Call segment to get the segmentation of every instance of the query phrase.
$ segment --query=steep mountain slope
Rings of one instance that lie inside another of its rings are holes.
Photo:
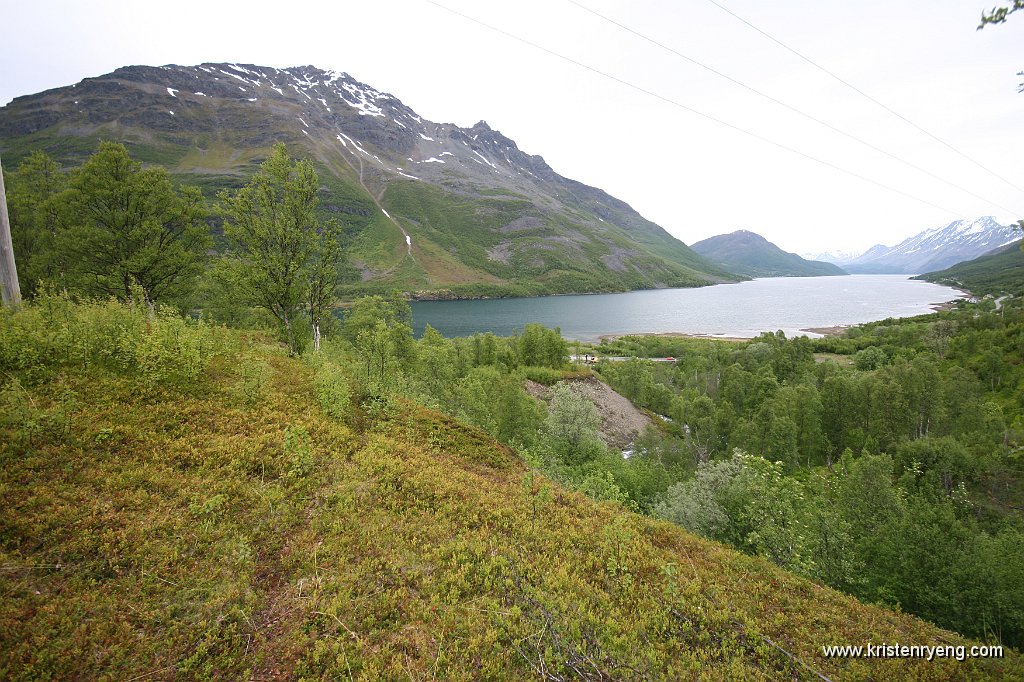
[[[830,263],[805,260],[796,254],[786,252],[756,233],[745,230],[741,230],[728,234],[715,236],[693,244],[691,248],[701,255],[735,272],[753,277],[804,276],[842,275],[847,274],[839,267]]]
[[[558,175],[541,158],[520,151],[515,142],[481,122],[469,129],[424,120],[395,97],[358,82],[346,74],[324,71],[311,66],[283,69],[233,64],[204,64],[199,66],[129,67],[70,86],[19,98],[0,111],[0,153],[9,167],[37,148],[65,162],[80,162],[103,138],[123,142],[142,161],[162,164],[183,181],[201,185],[208,193],[242,184],[275,142],[284,141],[293,154],[312,157],[321,173],[323,210],[342,221],[351,237],[349,289],[394,287],[432,292],[447,289],[458,294],[602,291],[671,286],[694,286],[737,279],[730,272],[711,264],[625,203],[600,190]]]
[[[892,247],[877,245],[850,262],[842,264],[843,268],[852,273],[901,273],[914,274],[946,268],[957,263],[975,258],[1019,239],[1019,231],[1012,227],[1000,225],[991,217],[983,217],[973,220],[957,220],[945,226],[926,230]]]
[[[0,412],[0,478],[5,508],[0,527],[0,678],[7,680],[73,679],[166,680],[193,679],[436,679],[440,680],[609,679],[933,680],[1020,679],[1021,657],[1011,650],[1004,659],[825,658],[821,646],[889,643],[970,646],[964,638],[904,614],[871,606],[660,522],[573,493],[527,469],[523,461],[480,431],[406,402],[340,405],[320,382],[322,365],[289,357],[265,339],[161,316],[151,321],[143,308],[98,303],[87,306],[32,306],[0,319],[0,370],[23,381],[0,394],[9,408]],[[148,366],[112,356],[109,332],[117,329],[121,358],[148,357]]]
[[[1005,294],[1024,295],[1024,252],[1019,241],[1000,248],[993,252],[972,260],[960,263],[948,268],[923,274],[915,278],[946,285],[965,288],[975,294]]]

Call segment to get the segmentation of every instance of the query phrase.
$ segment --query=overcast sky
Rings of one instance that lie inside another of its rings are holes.
[[[632,1],[601,0],[437,1],[445,6],[591,68],[584,68],[422,0],[377,0],[370,2],[202,2],[144,3],[124,1],[5,3],[0,44],[0,103],[133,64],[249,63],[280,68],[308,64],[341,71],[395,96],[430,120],[469,126],[482,119],[511,138],[527,153],[541,154],[558,173],[607,190],[687,243],[740,228],[756,231],[788,251],[863,250],[877,242],[892,245],[913,233],[963,217],[993,215],[1004,224],[1024,217],[1024,95],[1016,92],[1024,62],[1024,13],[1004,24],[975,31],[982,10],[996,0],[793,0],[694,0]],[[797,114],[603,19],[586,8],[938,177],[933,177]],[[939,142],[813,66],[825,68],[943,141]],[[725,11],[723,7],[808,58],[811,64]]]

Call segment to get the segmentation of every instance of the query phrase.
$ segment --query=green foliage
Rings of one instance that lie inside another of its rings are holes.
[[[998,24],[1006,22],[1010,14],[1024,9],[1024,0],[1013,0],[1011,5],[994,7],[991,11],[982,13],[981,22],[978,27],[979,30],[983,28],[988,24]]]
[[[568,383],[560,383],[553,388],[547,416],[544,425],[545,434],[549,437],[561,460],[570,464],[577,464],[594,458],[602,448],[597,433],[600,422],[600,415],[595,406]]]
[[[239,357],[239,365],[238,369],[239,379],[237,388],[246,403],[250,405],[258,404],[264,392],[265,387],[269,381],[271,372],[269,365],[257,357],[249,355]]]
[[[868,600],[895,605],[969,634],[1020,643],[1022,634],[1009,627],[1008,594],[1024,589],[1013,570],[998,573],[983,591],[974,584],[977,575],[993,576],[986,552],[1023,528],[1018,511],[1024,498],[1020,432],[1011,425],[1024,422],[1020,389],[1024,382],[1024,365],[1020,362],[1024,312],[1018,299],[1007,297],[997,307],[991,302],[909,320],[887,320],[853,329],[843,338],[812,341],[767,334],[744,344],[695,345],[691,340],[630,338],[603,346],[604,353],[675,353],[675,369],[641,360],[601,363],[597,369],[620,393],[675,420],[667,429],[677,434],[697,472],[680,467],[662,469],[667,485],[642,507],[702,534]],[[622,481],[629,480],[622,467],[600,458],[593,461]],[[844,354],[855,361],[842,364],[814,355],[815,350]],[[728,459],[732,447],[755,453],[741,460]]]
[[[365,394],[372,396],[381,396],[396,390],[402,384],[404,376],[415,364],[416,348],[409,325],[401,316],[400,307],[389,303],[378,297],[367,297],[356,302],[342,329],[343,337],[351,340],[357,360],[356,373]]]
[[[518,377],[488,366],[473,368],[457,384],[456,393],[459,409],[469,422],[485,430],[501,442],[510,443],[516,440],[528,445],[535,439],[542,417],[539,405],[523,391]]]
[[[674,521],[696,533],[732,544],[753,554],[762,555],[779,565],[800,573],[813,574],[806,544],[808,536],[804,531],[798,511],[802,496],[802,486],[793,479],[785,477],[781,463],[773,463],[759,457],[746,455],[737,451],[732,460],[707,462],[700,465],[694,478],[674,485],[669,489],[664,501],[655,506],[655,515]]]
[[[354,302],[345,315],[341,330],[341,337],[353,347],[356,356],[355,371],[364,394],[372,396],[380,396],[396,390],[404,382],[404,377],[415,366],[417,349],[411,331],[411,313],[408,304],[402,296],[396,292],[386,298],[379,296],[363,297]]]
[[[730,514],[740,493],[736,489],[742,468],[742,460],[735,458],[731,460],[708,461],[699,466],[693,478],[675,484],[669,488],[663,500],[657,504],[654,510],[655,516],[669,520],[697,534],[707,538],[727,541],[730,528]]]
[[[186,299],[203,264],[211,243],[205,219],[208,213],[200,191],[194,187],[175,188],[167,172],[161,168],[144,168],[130,157],[125,146],[105,141],[85,163],[65,178],[56,164],[42,153],[30,155],[11,176],[12,212],[12,233],[16,239],[16,257],[25,263],[25,289],[31,296],[45,280],[88,296],[115,296],[127,301],[135,284],[141,287],[147,300],[178,303]]]
[[[476,333],[472,338],[473,348],[473,362],[475,366],[488,365],[494,365],[497,361],[497,344],[495,336],[490,331],[483,334]]]
[[[631,500],[629,495],[619,486],[611,472],[607,471],[592,471],[580,483],[576,489],[597,501],[610,501],[617,502],[627,507],[636,509],[637,505]]]
[[[558,328],[550,330],[537,323],[530,323],[525,325],[523,332],[517,339],[517,356],[519,364],[526,366],[559,369],[566,365],[568,361],[568,347]]]
[[[313,473],[315,462],[312,456],[310,435],[305,427],[301,426],[291,427],[286,428],[284,432],[283,443],[284,452],[287,459],[285,478],[296,484],[308,477]]]
[[[401,325],[411,328],[412,319],[410,306],[400,292],[392,292],[386,296],[365,296],[355,300],[345,312],[341,332],[341,337],[354,344],[362,332],[370,330],[379,322],[383,322],[389,328]]]
[[[42,282],[55,279],[60,271],[55,242],[60,225],[60,204],[56,199],[66,187],[67,179],[58,164],[41,151],[36,151],[19,164],[15,172],[5,173],[5,186],[11,232],[21,291],[25,298],[32,298]]]
[[[0,405],[3,409],[0,425],[10,429],[12,444],[24,448],[37,447],[47,442],[58,443],[67,442],[72,424],[73,416],[79,405],[77,393],[72,389],[60,385],[52,399],[45,404],[36,401],[17,377],[11,377],[0,390]]]
[[[938,497],[951,497],[958,488],[968,482],[974,482],[986,473],[983,463],[973,461],[966,447],[954,438],[947,436],[938,438],[926,438],[903,443],[896,451],[894,459],[901,469],[911,475],[912,479],[907,481],[908,487],[912,486],[920,491],[922,495]]]
[[[298,327],[300,315],[305,313],[315,346],[319,345],[321,331],[333,305],[340,251],[340,231],[336,221],[321,222],[316,215],[319,187],[317,175],[310,161],[292,161],[284,144],[278,144],[248,184],[233,193],[221,192],[227,253],[219,262],[221,281],[235,292],[238,302],[267,310],[276,318],[291,352],[299,353],[302,343]]]
[[[306,363],[310,365],[314,371],[313,385],[317,400],[324,413],[335,419],[344,419],[350,414],[352,407],[352,392],[351,379],[342,367],[320,354],[305,357]]]
[[[840,471],[806,483],[785,475],[781,464],[746,455],[700,465],[694,478],[673,485],[653,512],[705,537],[721,540],[749,553],[762,555],[782,567],[843,589],[868,600],[889,603],[980,637],[996,636],[1008,643],[1019,642],[1019,635],[1009,627],[1011,594],[1019,593],[1019,562],[1002,543],[1009,537],[1017,537],[1019,530],[1007,528],[994,535],[978,530],[957,508],[964,500],[931,497],[927,480],[917,480],[912,493],[894,482],[893,461],[888,457],[867,455],[857,458],[846,454]],[[986,589],[978,589],[979,576],[987,576]],[[995,559],[991,552],[1007,552]],[[996,570],[1008,562],[1010,569]]]
[[[547,367],[538,367],[528,366],[519,368],[520,374],[527,379],[546,386],[552,386],[565,379],[565,372]]]
[[[874,370],[888,363],[888,358],[883,350],[877,346],[871,346],[858,352],[855,357],[855,365],[858,370]]]
[[[146,386],[168,385],[186,389],[199,381],[212,360],[230,353],[224,329],[181,317],[174,309],[164,308],[156,310],[141,300],[142,293],[137,287],[134,292],[138,296],[126,305],[115,301],[75,303],[65,294],[40,293],[36,305],[17,311],[4,310],[0,315],[0,370],[30,383],[35,383],[50,377],[64,367],[100,367],[139,378]]]

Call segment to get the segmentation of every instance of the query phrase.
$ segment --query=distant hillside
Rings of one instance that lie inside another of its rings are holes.
[[[983,217],[972,220],[958,220],[944,226],[925,230],[892,247],[876,245],[855,259],[841,265],[850,273],[872,273],[915,274],[943,269],[964,261],[970,260],[1019,239],[1019,232],[1015,227],[1001,225],[991,217]]]
[[[1024,253],[1021,249],[1021,241],[1000,248],[994,252],[946,269],[923,274],[914,278],[966,289],[977,295],[988,294],[1003,294],[1024,295]]]
[[[276,142],[285,142],[293,156],[311,157],[321,177],[321,208],[342,223],[350,239],[347,290],[352,293],[397,288],[426,295],[487,295],[586,292],[703,285],[737,279],[732,273],[713,265],[620,200],[603,191],[557,174],[540,156],[525,153],[511,140],[482,121],[469,128],[426,120],[391,94],[383,93],[347,75],[307,66],[284,69],[240,64],[205,64],[197,66],[131,66],[69,86],[18,98],[0,110],[0,153],[8,170],[33,151],[42,150],[66,165],[77,165],[105,139],[124,143],[139,160],[164,166],[181,181],[202,186],[207,196],[244,183]]]
[[[847,274],[843,269],[831,263],[805,260],[796,254],[784,251],[758,234],[745,230],[741,230],[728,234],[715,236],[693,244],[691,248],[699,254],[739,274],[754,277],[811,276],[843,275]]]

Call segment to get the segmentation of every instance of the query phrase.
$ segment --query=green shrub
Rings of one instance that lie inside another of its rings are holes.
[[[520,368],[523,376],[527,379],[548,386],[552,386],[562,380],[564,372],[547,367],[542,367],[528,366]]]
[[[315,461],[311,452],[311,439],[308,431],[303,425],[285,428],[283,440],[284,451],[288,461],[288,469],[285,477],[296,483],[308,477],[313,471]]]
[[[353,393],[349,377],[336,363],[318,354],[307,357],[306,363],[314,369],[314,390],[319,404],[326,414],[335,419],[344,419],[350,412]]]
[[[141,377],[147,386],[164,385],[188,386],[199,379],[214,356],[227,354],[230,350],[225,329],[183,317],[171,308],[154,309],[139,299],[126,303],[113,300],[72,301],[68,295],[43,292],[34,302],[16,311],[5,310],[0,316],[0,370],[31,384],[44,380],[61,367],[101,367],[121,375]]]

